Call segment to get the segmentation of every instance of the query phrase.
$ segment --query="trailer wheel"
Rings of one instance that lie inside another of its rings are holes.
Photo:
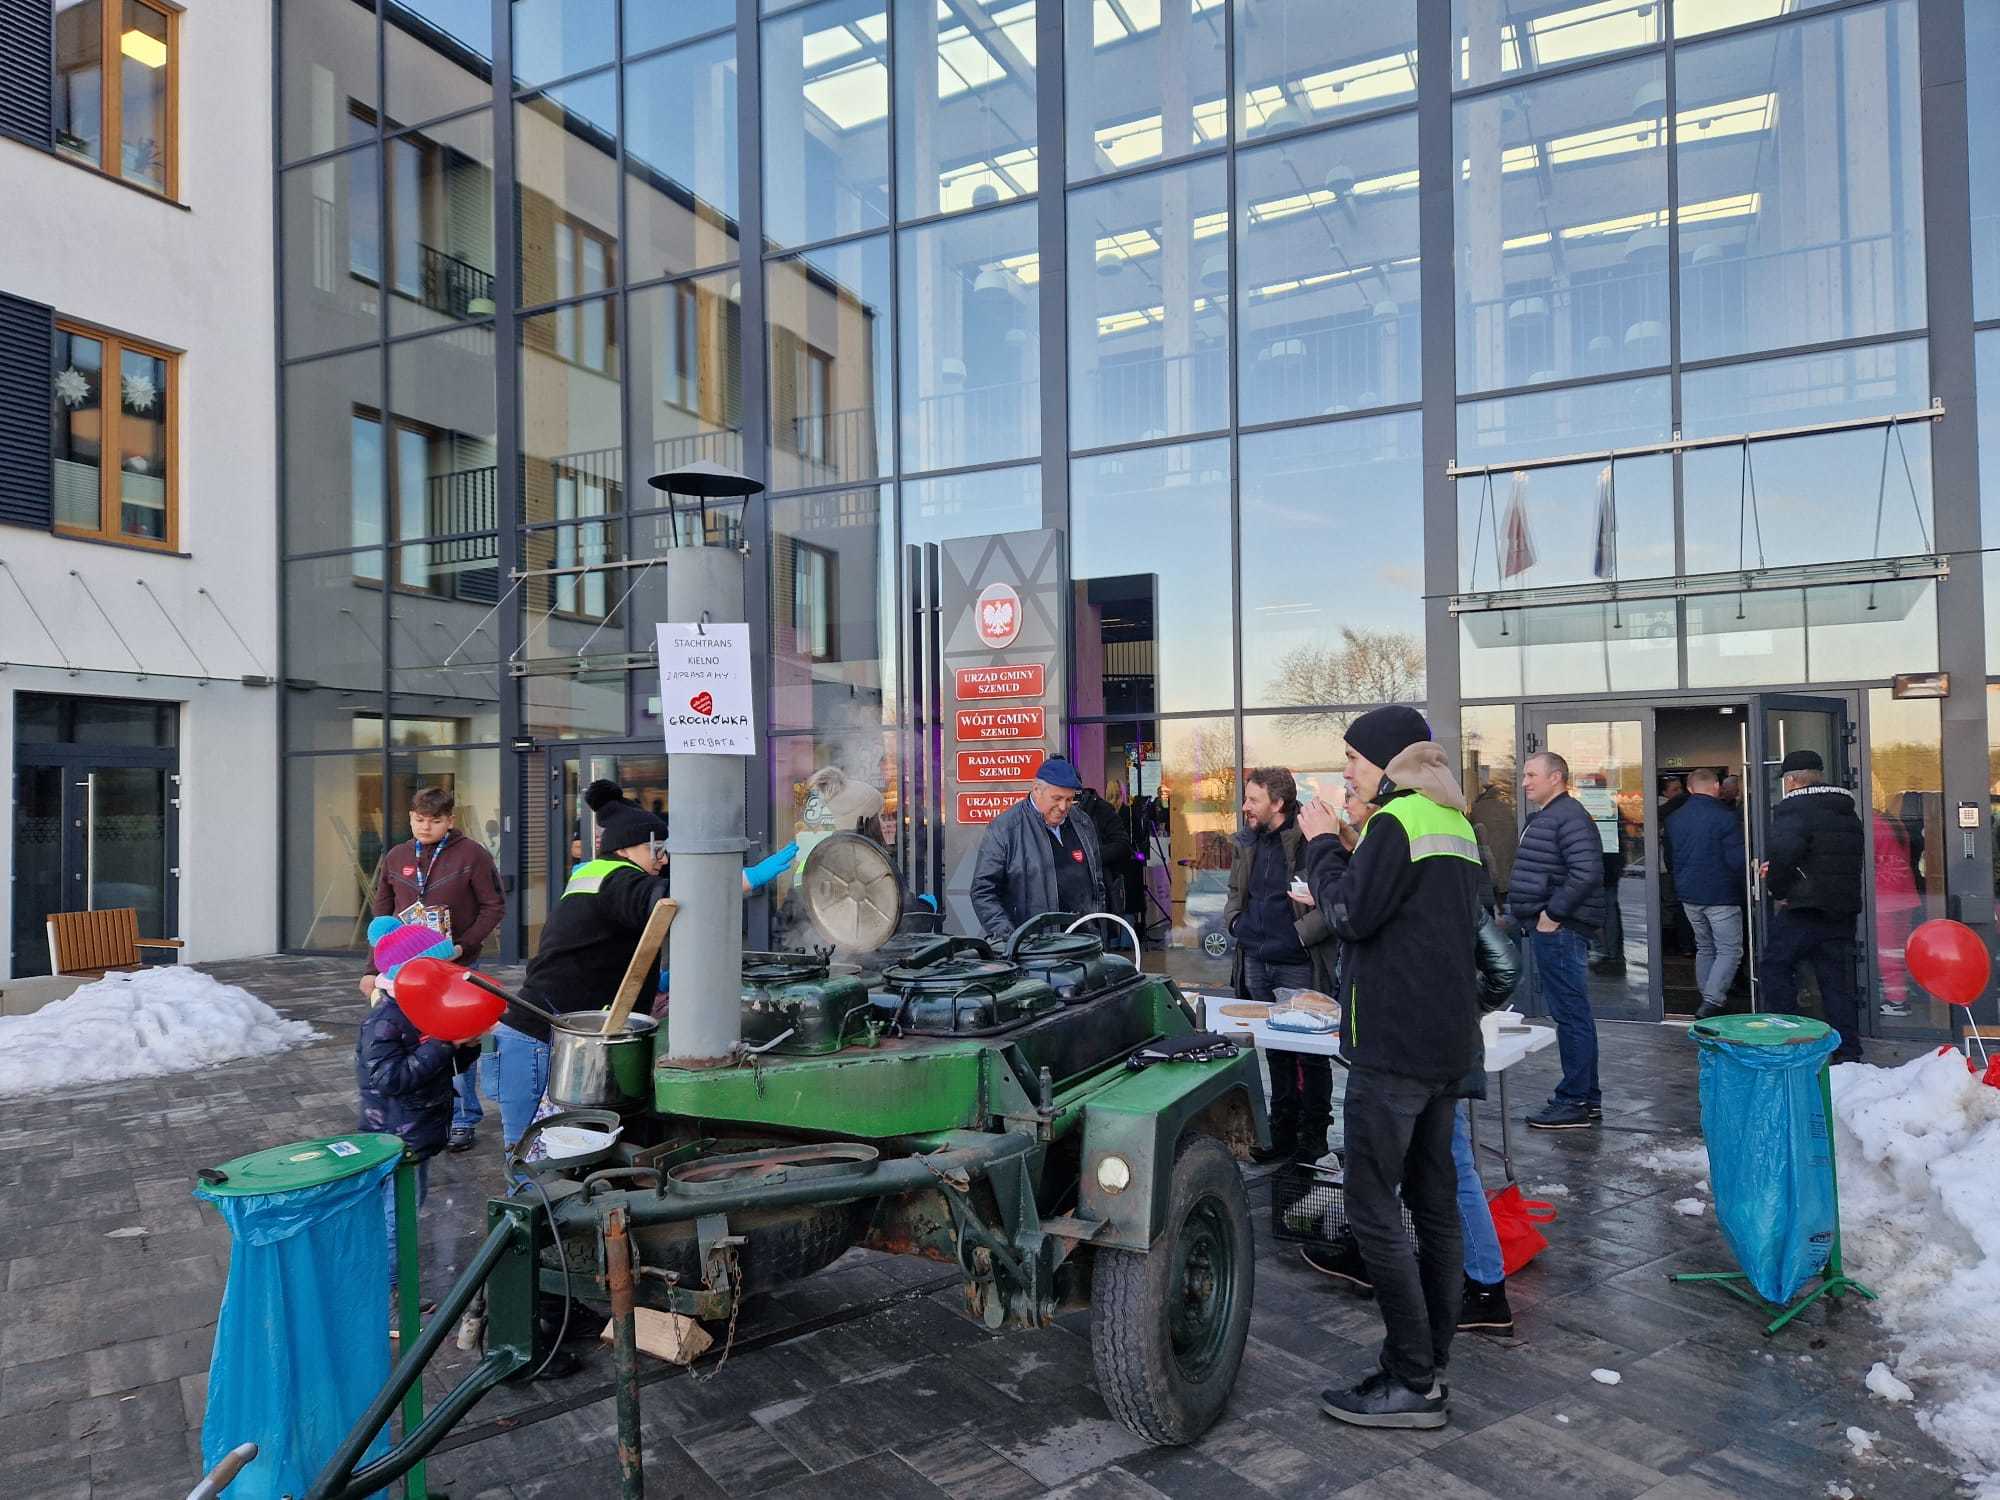
[[[1206,1135],[1184,1137],[1174,1163],[1166,1226],[1148,1253],[1103,1249],[1096,1252],[1092,1288],[1092,1346],[1099,1390],[1111,1412],[1135,1433],[1158,1445],[1180,1445],[1198,1439],[1220,1414],[1236,1379],[1248,1331],[1254,1286],[1252,1226],[1246,1191],[1235,1163],[1225,1147]]]

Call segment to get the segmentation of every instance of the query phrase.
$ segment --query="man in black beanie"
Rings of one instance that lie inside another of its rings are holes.
[[[1341,943],[1342,1053],[1350,1065],[1343,1107],[1346,1209],[1387,1330],[1378,1371],[1351,1389],[1324,1391],[1321,1408],[1331,1417],[1358,1426],[1437,1428],[1450,1416],[1443,1377],[1459,1315],[1465,1265],[1451,1137],[1460,1081],[1482,1064],[1475,950],[1483,866],[1462,793],[1420,713],[1400,706],[1372,710],[1347,728],[1347,775],[1360,800],[1376,807],[1360,833],[1319,798],[1300,811],[1308,881],[1317,909]],[[1407,1207],[1419,1243],[1413,1254],[1401,1220]]]

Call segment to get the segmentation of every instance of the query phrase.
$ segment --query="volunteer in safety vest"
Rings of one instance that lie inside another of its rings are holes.
[[[1436,1428],[1448,1422],[1448,1400],[1440,1379],[1457,1325],[1463,1281],[1463,1253],[1451,1143],[1460,1080],[1482,1061],[1475,949],[1482,865],[1463,796],[1421,713],[1399,705],[1365,713],[1346,730],[1348,777],[1375,812],[1358,835],[1318,799],[1300,811],[1308,882],[1317,907],[1344,947],[1340,987],[1343,1053],[1351,1065],[1343,1106],[1346,1208],[1387,1329],[1378,1372],[1351,1389],[1323,1392],[1322,1410],[1339,1420],[1363,1426]],[[1406,1207],[1423,1250],[1414,1254],[1401,1221]]]

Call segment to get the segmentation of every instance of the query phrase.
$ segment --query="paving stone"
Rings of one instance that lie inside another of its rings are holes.
[[[1496,1495],[1553,1494],[1568,1500],[1629,1500],[1665,1479],[1661,1473],[1592,1445],[1588,1440],[1518,1415],[1442,1446],[1425,1456],[1431,1464]]]
[[[188,1430],[178,1380],[169,1380],[120,1395],[93,1396],[73,1403],[67,1408],[68,1434],[73,1443],[94,1454],[109,1449],[149,1444],[170,1437],[183,1437]]]
[[[1048,1500],[1161,1500],[1161,1492],[1123,1468],[1114,1467],[1098,1471],[1047,1492]]]
[[[1032,1436],[993,1438],[993,1447],[1007,1460],[1045,1485],[1056,1486],[1148,1449],[1152,1446],[1109,1416],[1099,1403],[1096,1412],[1042,1408],[1045,1415]],[[1114,1489],[1087,1493],[1117,1494],[1126,1492]],[[1147,1487],[1142,1493],[1158,1494]]]
[[[46,1360],[0,1368],[0,1419],[12,1414],[31,1412],[78,1399],[90,1394],[87,1354],[78,1352]]]
[[[733,1496],[755,1494],[809,1475],[811,1471],[765,1427],[747,1418],[698,1434],[682,1436],[682,1445],[706,1475]]]
[[[955,1500],[1024,1500],[1044,1493],[1042,1482],[1002,1458],[976,1431],[958,1431],[909,1448],[898,1443],[895,1451],[912,1467]]]
[[[761,1492],[774,1500],[822,1500],[825,1496],[841,1494],[870,1496],[872,1500],[941,1500],[947,1493],[893,1453],[881,1453]]]

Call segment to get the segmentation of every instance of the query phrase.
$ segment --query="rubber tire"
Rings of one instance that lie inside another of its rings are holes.
[[[1111,1413],[1137,1435],[1157,1445],[1183,1445],[1198,1439],[1220,1416],[1235,1383],[1248,1333],[1254,1289],[1254,1239],[1247,1193],[1235,1161],[1223,1144],[1209,1136],[1185,1136],[1176,1152],[1166,1226],[1150,1253],[1103,1249],[1096,1251],[1091,1294],[1092,1349],[1099,1391]],[[1210,1197],[1220,1200],[1223,1221],[1235,1240],[1235,1295],[1223,1344],[1206,1378],[1195,1382],[1180,1368],[1172,1352],[1168,1302],[1181,1229],[1197,1204]]]

